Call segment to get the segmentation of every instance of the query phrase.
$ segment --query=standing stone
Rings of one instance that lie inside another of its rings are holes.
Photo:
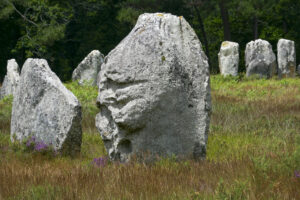
[[[299,77],[300,75],[300,63],[297,68],[297,73]]]
[[[219,67],[220,71],[223,76],[231,75],[232,76],[236,76],[238,75],[239,57],[239,44],[234,42],[224,41],[221,46],[220,51],[218,55],[219,61]]]
[[[23,66],[19,83],[13,102],[11,125],[11,140],[14,141],[15,139],[21,141],[30,137],[34,137],[39,141],[51,146],[56,150],[72,155],[80,151],[82,137],[81,120],[81,105],[75,96],[62,84],[60,80],[50,69],[46,60],[42,59],[30,59],[27,59]]]
[[[96,118],[96,125],[103,139],[108,154],[112,160],[119,160],[123,162],[130,160],[131,156],[135,154],[139,158],[152,160],[156,156],[170,156],[175,155],[179,158],[186,158],[193,157],[197,159],[205,158],[207,139],[209,128],[211,105],[209,69],[207,58],[202,49],[202,45],[194,31],[183,17],[178,17],[170,14],[157,13],[153,14],[144,14],[139,17],[136,25],[126,38],[106,57],[99,73],[100,79],[98,83],[99,91],[97,102],[100,108],[100,112]]]
[[[93,50],[77,67],[73,72],[72,76],[72,80],[74,81],[77,80],[80,85],[87,83],[92,85],[96,85],[97,83],[97,76],[102,64],[103,64],[104,58],[103,54],[99,53],[101,52],[97,50]]]
[[[280,39],[277,44],[277,49],[278,69],[278,73],[279,77],[294,77],[296,72],[296,57],[295,46],[294,41],[284,39]]]
[[[10,95],[14,95],[15,92],[20,78],[19,71],[19,67],[15,59],[12,59],[7,61],[7,73],[4,79],[4,81],[2,86],[0,89],[0,100],[6,96]]]
[[[276,61],[276,57],[274,53],[273,52],[271,44],[267,41],[259,39],[258,40],[252,41],[247,44],[245,52],[245,61],[247,70],[246,75],[246,76],[257,75],[261,78],[263,77],[265,78],[269,78],[274,74],[276,73],[276,67],[277,69]]]

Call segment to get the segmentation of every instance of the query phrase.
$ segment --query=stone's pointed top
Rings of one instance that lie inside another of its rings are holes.
[[[42,59],[36,59],[28,58],[23,66],[20,79],[19,84],[14,97],[12,110],[11,131],[11,140],[24,140],[30,137],[34,137],[41,142],[51,146],[56,150],[62,151],[67,154],[73,154],[80,151],[81,139],[81,107],[79,102],[75,96],[64,86],[54,72],[52,72],[46,60]]]
[[[96,85],[97,81],[98,73],[100,70],[102,63],[103,65],[104,59],[104,55],[98,50],[94,50],[88,54],[84,59],[77,67],[73,72],[72,76],[72,80],[74,81],[78,81],[79,84],[85,84]]]
[[[140,16],[137,23],[131,32],[106,57],[105,62],[101,67],[98,83],[99,91],[97,102],[101,109],[96,118],[96,125],[100,133],[110,158],[114,160],[129,161],[132,155],[136,155],[143,160],[152,159],[157,156],[170,156],[175,155],[181,158],[192,158],[201,159],[205,158],[207,137],[208,132],[211,107],[209,76],[209,66],[200,42],[196,34],[184,18],[169,14],[161,13],[146,14]]]

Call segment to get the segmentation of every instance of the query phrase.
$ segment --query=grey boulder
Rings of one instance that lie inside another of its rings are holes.
[[[170,14],[157,13],[153,14],[144,14],[139,17],[136,25],[126,38],[106,57],[99,73],[99,93],[97,101],[101,111],[96,117],[96,125],[101,135],[110,159],[125,162],[130,160],[133,156],[144,160],[151,160],[158,156],[176,156],[183,159],[190,158],[201,159],[205,158],[207,139],[209,128],[211,105],[209,69],[207,58],[202,49],[201,43],[194,31],[183,17],[178,17]]]
[[[260,77],[261,78],[269,78],[273,76],[276,72],[277,65],[276,64],[276,57],[274,53],[273,52],[271,44],[267,41],[259,39],[254,41],[249,42],[246,46],[245,54],[246,74],[246,76],[250,76],[255,75]]]
[[[278,69],[278,73],[279,77],[294,77],[296,73],[296,58],[295,45],[294,41],[284,39],[280,39],[277,44],[277,49]]]
[[[221,75],[226,76],[230,75],[232,76],[236,76],[238,75],[239,57],[239,44],[234,42],[224,41],[221,45],[220,51],[218,55],[219,63],[219,67]]]
[[[4,81],[1,88],[0,89],[0,100],[6,96],[10,95],[14,95],[15,92],[20,78],[20,70],[18,65],[15,59],[12,59],[7,61],[7,73],[4,79]]]
[[[11,140],[13,141],[17,140],[22,141],[33,136],[38,142],[42,142],[47,145],[52,146],[54,150],[60,151],[66,154],[73,155],[80,151],[80,148],[82,139],[81,116],[81,105],[75,96],[64,86],[56,75],[50,69],[46,60],[42,59],[27,59],[23,66],[19,83],[13,102],[11,124]]]
[[[81,85],[87,83],[85,84],[96,85],[97,83],[97,77],[98,73],[100,70],[101,66],[103,63],[104,57],[102,53],[101,55],[101,52],[97,50],[93,50],[92,52],[88,54],[88,55],[77,67],[73,72],[72,76],[72,80],[75,81],[79,81],[77,82]]]

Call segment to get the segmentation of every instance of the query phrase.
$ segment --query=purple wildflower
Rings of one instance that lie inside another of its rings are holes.
[[[46,144],[42,141],[38,142],[35,144],[34,150],[39,152],[45,150],[47,150],[48,146],[47,144]]]
[[[300,171],[295,171],[294,173],[296,178],[300,178]]]
[[[26,146],[29,147],[35,144],[36,140],[37,139],[33,136],[29,138],[26,143]]]
[[[98,157],[100,158],[94,158],[92,164],[98,167],[104,167],[106,163],[106,158],[102,157]]]

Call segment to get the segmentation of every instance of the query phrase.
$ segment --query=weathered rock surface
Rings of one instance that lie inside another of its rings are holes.
[[[96,85],[97,83],[97,76],[102,64],[103,64],[104,58],[103,54],[99,53],[101,52],[97,50],[93,50],[77,67],[73,72],[72,76],[72,80],[75,81],[76,79],[80,85],[81,83],[81,85],[85,83],[93,85]]]
[[[148,158],[151,160],[155,155],[164,156],[176,155],[180,158],[193,157],[197,159],[205,158],[206,150],[207,136],[209,128],[211,105],[209,71],[208,61],[202,49],[201,44],[194,31],[183,17],[179,17],[169,14],[156,13],[154,14],[144,14],[140,16],[134,28],[124,40],[106,57],[99,73],[100,79],[98,84],[99,90],[97,101],[101,111],[96,118],[96,125],[101,135],[110,158],[114,160],[129,161],[132,154],[144,159]]]
[[[284,39],[280,39],[277,44],[277,49],[278,69],[278,73],[279,77],[294,77],[296,73],[296,57],[295,46],[294,41]]]
[[[219,61],[219,65],[220,73],[224,76],[233,75],[231,76],[236,76],[238,75],[239,57],[239,44],[234,42],[224,41],[221,45],[220,51],[218,55]]]
[[[18,65],[15,59],[12,59],[7,61],[7,73],[4,79],[4,81],[2,86],[0,89],[0,99],[4,98],[6,96],[10,95],[14,95],[15,92],[20,78],[20,70]]]
[[[53,146],[53,148],[67,154],[74,154],[80,151],[82,137],[81,120],[81,105],[75,96],[64,86],[56,75],[50,69],[46,60],[42,59],[27,59],[23,66],[19,83],[13,102],[11,125],[11,140],[23,140],[29,137],[34,137],[38,140],[43,141],[45,144]]]
[[[247,44],[245,52],[246,74],[247,76],[256,75],[257,75],[262,78],[262,77],[269,78],[276,73],[276,67],[277,69],[276,61],[276,57],[274,53],[273,52],[271,44],[267,41],[259,39],[258,40],[252,41]]]

